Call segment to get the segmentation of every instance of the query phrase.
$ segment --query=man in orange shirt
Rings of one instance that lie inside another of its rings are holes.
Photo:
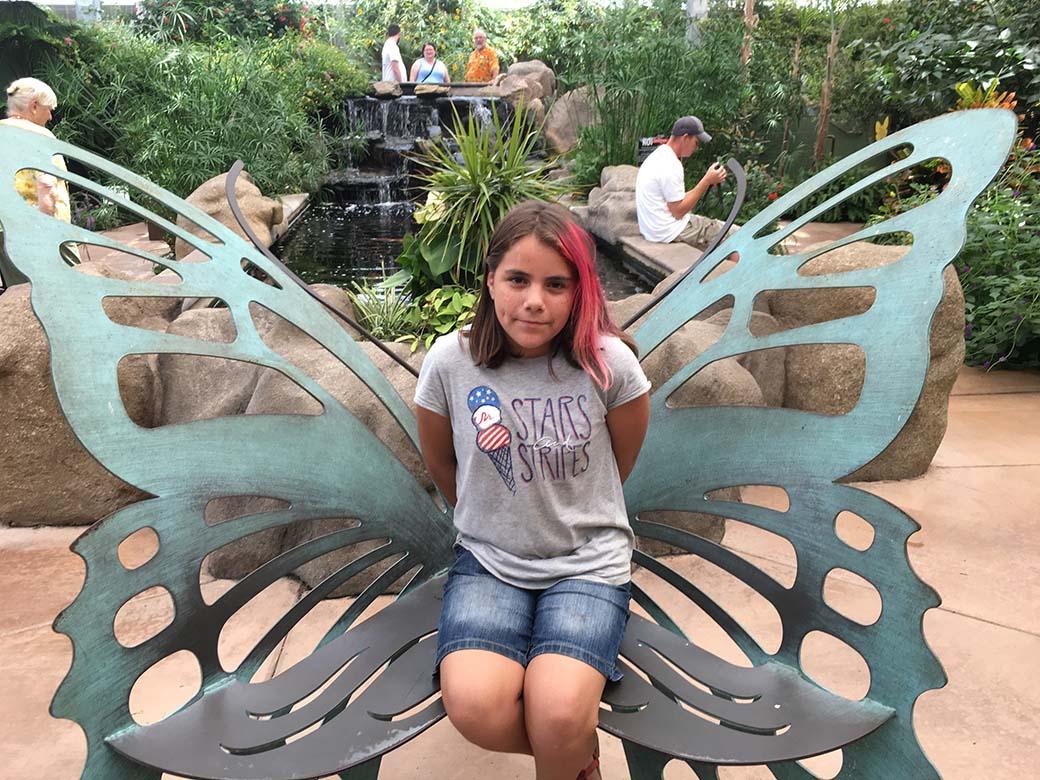
[[[465,82],[489,82],[499,74],[499,62],[496,52],[491,48],[487,46],[487,33],[480,29],[474,31],[474,48],[469,57],[465,71]]]

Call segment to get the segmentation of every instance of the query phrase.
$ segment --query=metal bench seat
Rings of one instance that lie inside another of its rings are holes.
[[[199,780],[249,780],[260,777],[299,780],[324,777],[357,767],[411,740],[445,715],[433,667],[443,577],[438,577],[395,601],[273,679],[257,683],[233,681],[215,687],[190,706],[156,724],[115,734],[106,742],[125,757],[156,769]],[[869,701],[851,702],[824,691],[778,662],[750,668],[732,665],[635,613],[630,621],[621,654],[625,678],[605,689],[599,725],[609,733],[669,757],[721,764],[754,764],[814,756],[857,740],[893,716],[893,710]]]
[[[73,644],[73,664],[54,697],[52,714],[78,723],[86,736],[85,780],[158,780],[164,770],[186,777],[261,780],[325,777],[373,780],[381,755],[419,734],[443,715],[432,670],[440,589],[455,537],[452,518],[384,443],[313,377],[264,341],[250,310],[257,306],[295,326],[357,376],[417,446],[415,417],[387,377],[292,273],[205,214],[134,174],[80,148],[13,128],[0,128],[0,183],[26,167],[45,171],[156,224],[210,257],[199,264],[157,257],[41,214],[9,188],[0,187],[0,218],[8,260],[31,284],[31,302],[49,340],[54,387],[67,422],[81,443],[108,471],[149,496],[100,521],[72,545],[87,565],[83,590],[54,624]],[[624,494],[636,538],[661,542],[711,563],[767,600],[781,620],[780,647],[766,652],[733,616],[663,558],[636,551],[637,584],[660,581],[682,596],[679,612],[700,610],[736,644],[751,666],[737,667],[706,652],[642,586],[633,588],[634,611],[621,653],[626,676],[604,692],[600,726],[622,738],[632,780],[661,780],[666,763],[679,757],[703,780],[717,780],[723,764],[764,764],[777,780],[810,780],[814,775],[794,760],[842,748],[840,780],[938,779],[913,730],[913,706],[923,692],[943,686],[946,677],[923,637],[923,614],[940,601],[910,568],[905,544],[919,526],[897,507],[841,481],[889,447],[918,404],[929,363],[929,324],[943,294],[943,271],[962,247],[967,209],[1004,163],[1016,133],[1012,112],[983,110],[946,115],[891,135],[798,185],[721,242],[642,319],[633,335],[646,357],[700,312],[728,298],[733,312],[720,338],[651,390],[649,432]],[[144,429],[129,419],[116,371],[125,356],[181,354],[252,363],[278,372],[320,404],[321,413],[228,416]],[[806,344],[852,344],[864,353],[864,378],[857,405],[844,415],[744,406],[678,408],[668,401],[686,381],[711,364],[753,352]],[[830,244],[787,255],[769,252],[803,225],[861,190],[938,156],[950,167],[950,182],[934,200]],[[223,627],[254,595],[318,557],[374,538],[390,541],[338,569],[283,613],[236,670],[222,668],[217,646]],[[210,605],[201,597],[199,572],[207,556],[252,535],[329,519],[354,517],[360,524],[278,552]],[[172,297],[222,300],[236,328],[234,342],[220,343],[115,322],[105,311],[106,298]],[[873,287],[875,300],[866,311],[757,337],[749,329],[755,302],[765,292]],[[796,553],[797,573],[786,586],[734,551],[653,518],[657,512],[701,512],[784,537]],[[249,683],[266,658],[315,605],[364,569],[396,557],[348,607],[307,658],[269,681]],[[179,711],[148,727],[136,723],[128,705],[135,681],[165,659],[186,649],[202,670],[199,694]],[[858,701],[825,691],[807,675],[801,657],[804,641],[815,631],[832,637],[860,655],[871,675],[864,697]],[[78,273],[61,258],[61,245],[70,242],[122,250],[177,273],[177,285]],[[912,234],[913,244],[900,260],[878,267],[813,276],[799,270],[829,249],[898,232]],[[172,622],[134,647],[119,643],[113,623],[124,604],[153,587],[165,588],[176,608]],[[825,602],[825,580],[837,568],[870,581],[883,606],[870,624],[851,619]],[[891,161],[778,230],[776,220],[853,169],[878,158]],[[282,508],[208,523],[207,503],[243,495],[276,499]],[[786,509],[713,499],[714,491],[748,485],[781,487],[789,499]],[[116,552],[125,539],[147,527],[159,538],[156,554],[135,569],[122,565]],[[125,192],[142,192],[211,233],[205,241],[133,200]],[[874,532],[870,544],[854,548],[838,535],[836,520],[845,511],[859,516]],[[52,166],[55,153],[127,185],[124,192]],[[363,623],[354,624],[377,596],[407,576],[401,596]],[[741,259],[721,276],[708,277],[733,252]]]

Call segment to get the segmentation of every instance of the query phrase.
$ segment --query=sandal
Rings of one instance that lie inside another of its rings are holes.
[[[602,780],[602,776],[599,769],[600,761],[599,763],[600,752],[598,738],[597,734],[596,742],[589,765],[578,773],[576,780]]]

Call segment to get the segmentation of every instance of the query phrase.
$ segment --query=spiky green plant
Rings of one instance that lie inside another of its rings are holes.
[[[398,261],[411,277],[410,286],[413,294],[419,295],[443,284],[450,283],[471,287],[475,285],[495,226],[506,212],[515,205],[526,200],[551,200],[563,195],[569,188],[546,178],[554,162],[531,160],[538,141],[538,128],[533,126],[522,106],[518,106],[511,120],[504,122],[493,112],[490,126],[482,126],[471,113],[464,123],[456,117],[454,140],[457,152],[445,141],[433,142],[413,158],[422,172],[418,178],[427,193],[426,204],[416,212],[416,220],[423,225],[415,240],[405,242],[405,252]]]

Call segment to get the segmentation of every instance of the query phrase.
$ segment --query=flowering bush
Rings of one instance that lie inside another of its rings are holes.
[[[323,25],[321,16],[313,12],[309,5],[298,0],[144,0],[137,7],[135,23],[139,30],[165,41],[182,42],[190,40],[207,41],[241,38],[276,37],[290,31],[307,36],[312,34]]]

